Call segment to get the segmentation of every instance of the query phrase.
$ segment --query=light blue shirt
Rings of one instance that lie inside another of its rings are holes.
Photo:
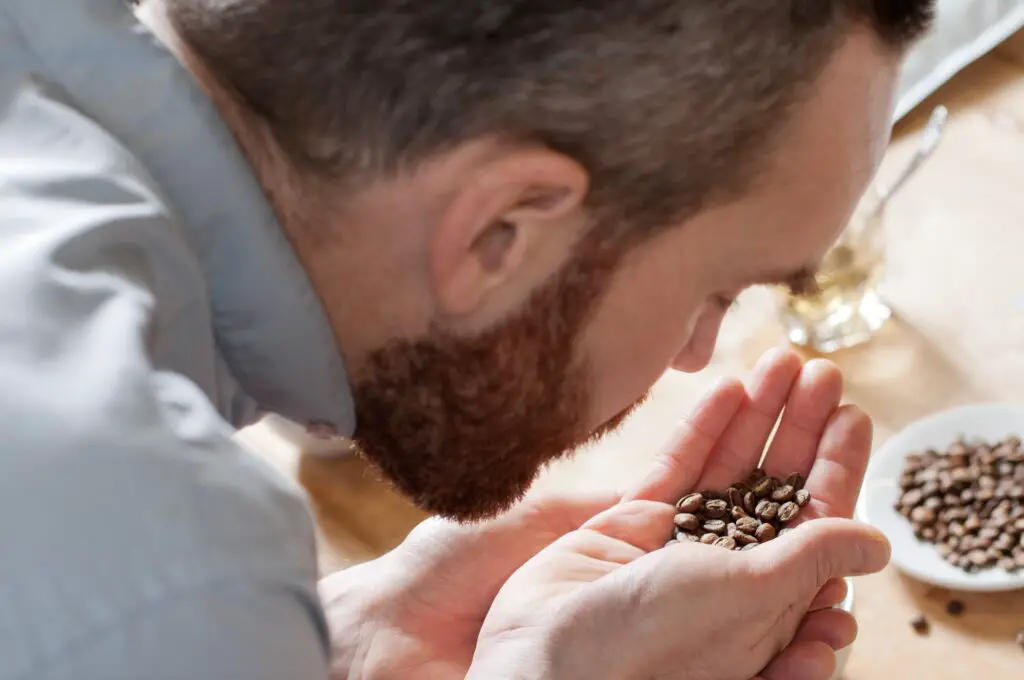
[[[0,5],[0,680],[321,680],[327,676],[328,635],[317,595],[313,524],[300,491],[237,445],[231,435],[262,409],[302,422],[327,422],[344,434],[355,426],[346,375],[322,309],[250,171],[214,108],[186,71],[142,29],[122,0],[1,0]]]

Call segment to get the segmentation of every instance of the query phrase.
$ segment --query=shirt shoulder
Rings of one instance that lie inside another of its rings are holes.
[[[38,83],[27,80],[0,92],[0,540],[0,678],[231,677],[274,677],[248,671],[273,648],[270,630],[294,650],[292,669],[322,666],[326,657],[325,628],[318,605],[313,524],[299,489],[237,445],[230,427],[192,376],[154,358],[169,326],[206,339],[192,346],[191,366],[200,377],[216,370],[206,319],[191,312],[192,296],[202,296],[202,276],[194,275],[194,257],[178,236],[162,200],[126,149]],[[227,645],[186,663],[181,651],[198,645],[197,635]],[[135,672],[147,668],[181,669],[181,673]]]

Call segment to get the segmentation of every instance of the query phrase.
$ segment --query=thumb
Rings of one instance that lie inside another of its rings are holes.
[[[813,585],[814,593],[832,579],[871,574],[882,570],[888,563],[890,556],[890,545],[882,533],[866,524],[844,519],[818,519],[804,524],[750,553],[752,557],[757,556],[770,571],[790,584]]]

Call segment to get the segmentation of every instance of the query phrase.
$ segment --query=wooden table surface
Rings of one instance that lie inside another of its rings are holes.
[[[832,356],[847,377],[846,399],[863,407],[876,421],[876,446],[909,422],[937,410],[978,401],[1024,401],[1024,34],[1019,36],[967,70],[900,125],[882,177],[912,152],[914,136],[935,104],[947,104],[952,114],[944,143],[931,161],[893,204],[888,219],[890,248],[884,294],[897,315],[870,344]],[[1024,680],[1024,650],[1014,644],[1014,635],[1024,627],[1024,592],[993,595],[958,595],[966,604],[966,613],[955,620],[942,612],[950,595],[913,582],[891,568],[879,575],[857,580],[856,609],[861,631],[846,673],[847,680],[946,679]],[[548,471],[538,485],[548,489],[619,487],[640,475],[674,425],[718,376],[744,374],[765,349],[785,343],[768,292],[752,291],[728,321],[713,364],[699,375],[668,374],[656,387],[652,398],[618,434]],[[287,473],[296,475],[310,492],[320,524],[324,570],[372,558],[398,543],[422,515],[388,490],[359,459],[322,460],[297,455],[302,445],[284,441],[259,426],[240,435]],[[930,637],[915,636],[908,622],[921,611],[933,622]]]

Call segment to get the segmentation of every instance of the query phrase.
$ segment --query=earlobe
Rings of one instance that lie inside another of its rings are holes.
[[[440,313],[463,317],[481,308],[498,290],[512,286],[528,291],[534,284],[531,278],[548,275],[534,261],[560,263],[565,255],[556,256],[558,249],[568,250],[575,241],[588,185],[588,174],[579,164],[562,154],[546,149],[515,149],[483,163],[455,189],[438,223],[431,245],[430,272]]]

